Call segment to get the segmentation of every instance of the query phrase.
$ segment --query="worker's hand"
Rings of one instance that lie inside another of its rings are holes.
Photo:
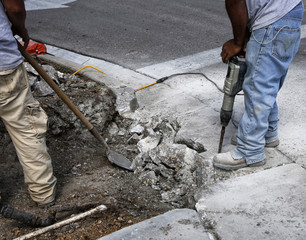
[[[220,55],[221,55],[222,59],[223,62],[227,64],[230,58],[237,55],[241,52],[243,46],[236,44],[234,39],[231,39],[223,44],[222,51]]]
[[[27,29],[25,27],[19,30],[15,29],[17,28],[12,27],[12,29],[13,35],[17,35],[21,37],[24,43],[24,48],[26,49],[28,45],[30,40]]]

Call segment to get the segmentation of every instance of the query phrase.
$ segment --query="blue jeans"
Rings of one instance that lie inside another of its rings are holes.
[[[300,41],[300,28],[304,10],[302,3],[299,4],[285,16],[267,27],[253,31],[247,46],[246,57],[247,71],[243,85],[245,106],[245,111],[239,123],[237,135],[237,147],[231,152],[233,159],[239,159],[244,158],[248,164],[256,163],[264,160],[265,156],[264,149],[265,143],[271,142],[278,139],[277,127],[278,121],[278,107],[276,101],[277,94],[283,84],[290,64],[298,49]]]

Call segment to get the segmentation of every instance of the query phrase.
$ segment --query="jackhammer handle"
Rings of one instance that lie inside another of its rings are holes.
[[[85,117],[79,110],[71,101],[68,97],[49,76],[46,72],[34,59],[24,48],[19,42],[20,41],[16,40],[18,45],[19,50],[23,56],[33,67],[43,78],[48,84],[57,94],[64,102],[74,113],[83,123],[88,129],[90,131],[94,128],[93,126]]]

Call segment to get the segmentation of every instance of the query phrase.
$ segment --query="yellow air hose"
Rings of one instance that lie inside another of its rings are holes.
[[[97,68],[96,68],[92,66],[85,66],[83,67],[74,73],[72,74],[74,75],[81,71],[82,70],[89,67],[94,69],[106,75],[106,73],[105,73]]]
[[[207,79],[209,81],[216,86],[219,91],[223,92],[223,89],[222,89],[212,80],[208,78],[205,74],[201,73],[187,72],[189,73],[179,73],[164,77],[159,79],[155,82],[145,86],[139,88],[134,90],[135,92],[146,88],[154,85],[158,83],[161,83],[172,77],[184,75],[201,75]],[[94,69],[106,75],[106,73],[105,73],[97,68],[96,68],[92,66],[85,66],[83,67],[77,71],[72,74],[74,75],[78,73],[82,70],[89,67]],[[238,95],[240,95],[239,93]]]

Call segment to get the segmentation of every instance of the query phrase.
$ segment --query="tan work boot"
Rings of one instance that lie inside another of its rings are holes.
[[[266,142],[265,147],[268,148],[274,148],[278,146],[280,142],[278,138],[277,140],[275,140],[271,142]],[[231,144],[233,145],[237,145],[237,135],[236,133],[234,134],[233,135],[231,139]]]
[[[214,156],[213,161],[213,165],[218,168],[226,170],[236,170],[245,167],[255,167],[264,165],[266,162],[265,158],[263,161],[252,164],[247,164],[246,160],[243,158],[242,158],[238,160],[233,159],[230,152],[225,152],[227,153],[221,153]]]

